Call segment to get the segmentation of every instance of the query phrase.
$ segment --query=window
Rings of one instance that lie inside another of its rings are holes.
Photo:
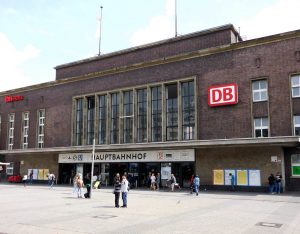
[[[167,141],[178,140],[178,100],[177,95],[178,97],[177,88],[177,84],[174,84],[166,86],[166,103],[167,107],[166,112],[166,121]]]
[[[76,100],[76,118],[75,135],[75,144],[78,145],[82,145],[83,133],[83,98],[81,98]]]
[[[111,130],[110,143],[113,144],[118,144],[119,142],[119,104],[120,102],[119,97],[119,93],[114,93],[112,94],[111,95]]]
[[[300,97],[300,75],[295,75],[291,77],[292,95],[292,97]]]
[[[14,173],[14,163],[10,163],[10,164],[6,166],[6,174],[9,175],[13,175]]]
[[[253,81],[252,85],[253,97],[253,102],[267,101],[266,100],[268,99],[267,94],[267,80],[256,80],[258,81]]]
[[[195,130],[195,104],[194,87],[194,83],[195,82],[191,81],[190,82],[186,82],[181,84],[182,94],[182,132],[183,140],[191,140],[195,139],[195,134],[194,136]]]
[[[44,134],[45,118],[45,110],[39,110],[38,113],[38,148],[44,148]]]
[[[269,126],[268,128],[269,123],[268,118],[255,118],[254,121],[254,127],[255,133],[255,137],[268,137],[268,130]]]
[[[2,129],[1,120],[1,114],[0,117],[0,137],[1,135],[1,127]]]
[[[23,132],[23,136],[22,143],[23,141],[22,147],[23,149],[27,149],[28,147],[28,143],[29,127],[29,112],[24,112],[23,115],[23,129],[22,134]]]
[[[107,105],[107,97],[106,95],[103,95],[99,96],[99,136],[98,143],[101,144],[105,144],[106,142],[106,129],[107,123],[106,125],[107,115],[107,109],[106,111]]]
[[[300,136],[300,115],[298,116],[294,116],[294,135],[296,136]]]
[[[94,123],[95,117],[94,119],[95,113],[95,97],[88,97],[87,100],[87,144],[89,145],[93,144],[94,134]]]
[[[147,89],[142,89],[137,91],[137,141],[140,142],[146,142],[147,140]]]
[[[153,87],[151,90],[152,95],[151,100],[151,108],[152,106],[151,113],[151,117],[152,135],[152,140],[153,142],[157,142],[162,141],[162,98],[161,87],[159,86],[157,87]]]
[[[13,114],[9,114],[9,118],[8,133],[8,150],[12,150],[13,149],[14,137],[14,125],[15,115]]]
[[[300,154],[293,154],[295,155],[291,155],[291,160],[292,172],[292,176],[300,176]]]
[[[123,139],[124,143],[132,143],[133,139],[133,134],[132,136],[133,130],[133,91],[125,91],[123,97],[123,117],[122,115],[123,123]]]

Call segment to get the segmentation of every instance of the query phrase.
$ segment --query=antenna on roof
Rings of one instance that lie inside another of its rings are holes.
[[[178,34],[177,33],[177,0],[175,0],[175,36],[176,38]]]
[[[100,25],[99,28],[100,26],[99,30],[100,28],[99,35],[99,51],[98,56],[102,55],[101,54],[101,30],[102,32],[101,28],[102,29],[101,25],[102,27],[102,12],[103,6],[100,6],[100,17],[99,22],[100,20],[99,25]]]

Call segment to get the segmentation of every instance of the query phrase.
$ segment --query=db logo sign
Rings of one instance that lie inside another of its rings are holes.
[[[237,104],[238,102],[238,89],[237,84],[226,84],[228,85],[213,86],[209,87],[208,90],[208,103],[210,107],[219,106],[230,105]]]

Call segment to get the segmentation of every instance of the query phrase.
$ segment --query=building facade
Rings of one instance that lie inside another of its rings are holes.
[[[56,81],[7,91],[0,93],[0,161],[11,162],[10,166],[3,168],[1,175],[4,180],[9,174],[26,174],[33,169],[36,180],[43,180],[50,171],[56,174],[60,183],[69,183],[75,172],[90,173],[92,160],[95,164],[94,170],[105,184],[110,185],[116,172],[127,173],[136,188],[146,186],[149,173],[161,173],[163,185],[167,184],[170,174],[174,173],[182,187],[189,187],[189,180],[192,174],[199,174],[202,185],[209,189],[226,189],[228,184],[228,173],[234,173],[237,189],[252,191],[262,191],[266,189],[270,173],[282,173],[284,188],[288,190],[300,190],[300,30],[247,41],[243,41],[232,25],[226,25],[149,44],[62,65],[56,67]],[[92,153],[93,140],[95,143],[95,154],[93,160]]]

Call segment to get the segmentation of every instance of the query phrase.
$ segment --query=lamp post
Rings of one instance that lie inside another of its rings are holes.
[[[91,171],[91,175],[90,182],[91,180],[90,191],[90,198],[92,198],[93,181],[94,168],[94,164],[95,148],[95,137],[93,140],[92,158],[92,162]]]

